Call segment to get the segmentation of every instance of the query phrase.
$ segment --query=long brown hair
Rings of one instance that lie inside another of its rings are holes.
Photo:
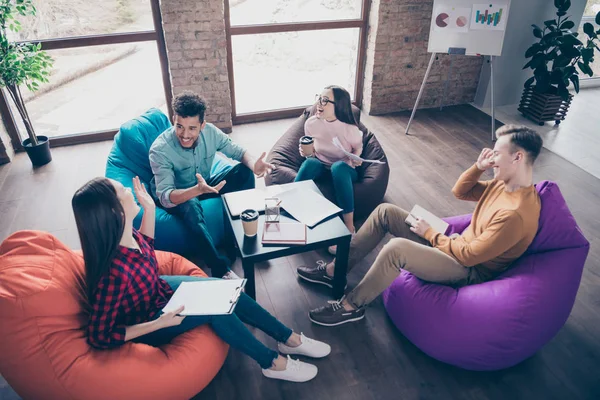
[[[72,206],[83,253],[85,264],[88,301],[91,303],[100,278],[108,270],[115,255],[124,231],[125,221],[125,213],[112,183],[106,178],[95,178],[85,184],[77,190],[72,199]]]
[[[324,88],[332,90],[335,102],[334,107],[335,115],[338,120],[347,124],[358,125],[352,112],[351,97],[348,91],[342,87],[335,85],[331,85]]]

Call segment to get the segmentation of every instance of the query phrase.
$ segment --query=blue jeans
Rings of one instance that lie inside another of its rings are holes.
[[[136,339],[136,342],[157,346],[168,342],[177,336],[198,326],[209,324],[216,334],[233,348],[239,350],[254,359],[264,369],[270,368],[273,362],[278,356],[278,352],[270,349],[257,340],[247,328],[244,323],[260,329],[279,342],[286,343],[293,331],[285,326],[247,295],[242,293],[233,313],[229,315],[203,316],[186,316],[180,325],[165,328],[155,331]],[[174,291],[182,282],[212,279],[189,276],[161,276]]]
[[[324,173],[331,173],[337,204],[342,209],[344,214],[350,213],[354,211],[354,200],[353,183],[357,181],[358,177],[357,171],[341,160],[336,162],[331,166],[330,172],[321,161],[316,158],[307,158],[300,167],[295,181],[314,180],[320,178]]]
[[[196,236],[198,243],[198,251],[202,256],[204,261],[211,269],[212,275],[219,278],[226,274],[229,269],[229,260],[220,255],[214,244],[213,240],[206,225],[201,200],[212,197],[216,197],[226,193],[255,188],[255,181],[253,172],[243,164],[239,163],[231,168],[210,177],[207,181],[207,185],[214,186],[225,179],[227,182],[218,194],[203,195],[197,198],[193,198],[186,202],[172,208],[168,208],[167,212],[175,215],[181,219],[184,223]],[[228,244],[233,247],[233,242]],[[230,237],[228,241],[234,241]]]

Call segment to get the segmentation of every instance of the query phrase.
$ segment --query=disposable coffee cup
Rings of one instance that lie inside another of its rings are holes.
[[[241,213],[240,217],[243,226],[244,234],[249,237],[253,237],[257,235],[258,225],[258,220],[259,214],[256,210],[252,209],[247,209]]]
[[[309,136],[304,136],[300,139],[300,143],[303,153],[307,156],[313,155],[314,151],[314,141],[313,137]]]

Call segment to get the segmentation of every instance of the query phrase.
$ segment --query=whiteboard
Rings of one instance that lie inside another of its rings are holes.
[[[428,52],[447,53],[450,48],[466,48],[466,55],[486,55],[501,56],[510,8],[510,0],[500,0],[490,3],[486,3],[481,0],[434,0],[428,47]]]

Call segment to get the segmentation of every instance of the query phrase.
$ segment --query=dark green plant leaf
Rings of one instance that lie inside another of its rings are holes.
[[[586,48],[581,50],[581,55],[584,63],[592,62],[591,61],[594,56],[594,52],[593,48]]]
[[[544,25],[548,27],[555,26],[557,26],[557,21],[553,19],[554,20],[550,20],[544,21]]]
[[[578,65],[579,69],[584,73],[591,77],[593,76],[593,71],[589,65],[580,61],[579,60]]]
[[[600,25],[600,12],[598,12],[595,18],[595,21],[597,25]]]
[[[571,0],[565,0],[563,4],[560,8],[560,11],[564,11],[565,12],[569,10],[571,6]]]
[[[535,77],[533,77],[529,78],[524,84],[525,88],[529,88],[534,82],[535,81]]]
[[[568,89],[563,87],[559,87],[558,90],[558,94],[564,101],[568,101],[569,99],[570,93]]]
[[[569,30],[575,27],[575,23],[572,21],[567,21],[563,23],[562,23],[560,27],[560,29]]]
[[[561,17],[566,15],[566,11],[558,11],[557,14],[557,16]]]
[[[571,33],[573,34],[564,35],[559,38],[560,42],[561,42],[566,45],[574,46],[583,45],[583,43],[577,38],[576,33]]]
[[[563,5],[565,0],[554,0],[554,2],[555,8],[559,8]]]
[[[592,24],[588,22],[584,24],[583,31],[591,38],[595,37],[595,32],[593,24]]]
[[[572,74],[574,75],[570,76],[570,79],[574,86],[575,91],[576,91],[578,94],[580,89],[579,78],[577,74]]]
[[[543,34],[542,30],[536,27],[535,26],[533,30],[533,34],[536,38],[540,38],[540,40],[543,36]]]
[[[526,58],[530,58],[536,54],[540,49],[540,45],[536,43],[535,43],[526,51],[525,56]]]
[[[571,75],[576,74],[577,72],[576,68],[573,66],[568,66],[564,68],[563,73],[563,79],[569,79]]]
[[[560,55],[554,59],[553,66],[553,68],[557,68],[566,67],[571,62],[572,58],[567,57],[561,54],[562,55]]]

